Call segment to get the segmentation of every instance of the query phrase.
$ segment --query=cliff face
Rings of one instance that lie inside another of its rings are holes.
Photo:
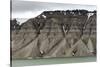
[[[39,57],[43,58],[52,57],[62,57],[79,56],[95,56],[96,54],[96,12],[89,12],[85,10],[76,10],[70,11],[66,10],[68,11],[45,11],[38,16],[34,18],[32,18],[23,23],[24,24],[19,25],[16,19],[11,21],[11,34],[12,52],[12,57],[15,58],[35,58]]]

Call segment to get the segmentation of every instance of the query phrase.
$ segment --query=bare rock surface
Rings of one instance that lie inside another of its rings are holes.
[[[43,58],[60,57],[65,57],[82,56],[95,56],[96,54],[96,12],[91,12],[84,10],[78,10],[74,11],[74,10],[72,11],[45,11],[38,16],[34,18],[31,18],[25,22],[20,25],[19,24],[16,19],[12,20],[11,21],[11,42],[12,48],[11,46],[12,52],[12,58]],[[90,15],[88,16],[89,13],[93,13],[90,17]]]

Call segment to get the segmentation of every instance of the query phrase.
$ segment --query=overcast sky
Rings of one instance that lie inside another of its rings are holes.
[[[44,11],[46,10],[50,11],[57,10],[67,10],[70,9],[68,10],[77,9],[85,9],[91,11],[96,10],[96,6],[92,5],[83,5],[69,4],[55,3],[50,3],[42,2],[28,1],[14,0],[12,0],[12,18],[20,18],[19,20],[21,20],[21,18],[26,18],[28,19],[29,18],[35,17],[40,14]]]

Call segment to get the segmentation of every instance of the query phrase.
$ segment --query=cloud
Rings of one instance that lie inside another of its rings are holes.
[[[15,18],[30,18],[35,17],[42,13],[44,11],[31,12],[33,11],[27,11],[25,12],[20,12],[12,13],[12,17]]]

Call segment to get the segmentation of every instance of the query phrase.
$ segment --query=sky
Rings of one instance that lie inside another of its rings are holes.
[[[91,11],[96,10],[96,6],[94,5],[85,5],[71,4],[56,3],[41,2],[31,1],[26,1],[16,0],[12,0],[12,18],[18,18],[16,19],[20,22],[23,22],[30,18],[33,18],[37,16],[43,12],[43,11],[47,11],[62,10],[67,10],[70,9],[68,10],[79,9],[85,9]]]

